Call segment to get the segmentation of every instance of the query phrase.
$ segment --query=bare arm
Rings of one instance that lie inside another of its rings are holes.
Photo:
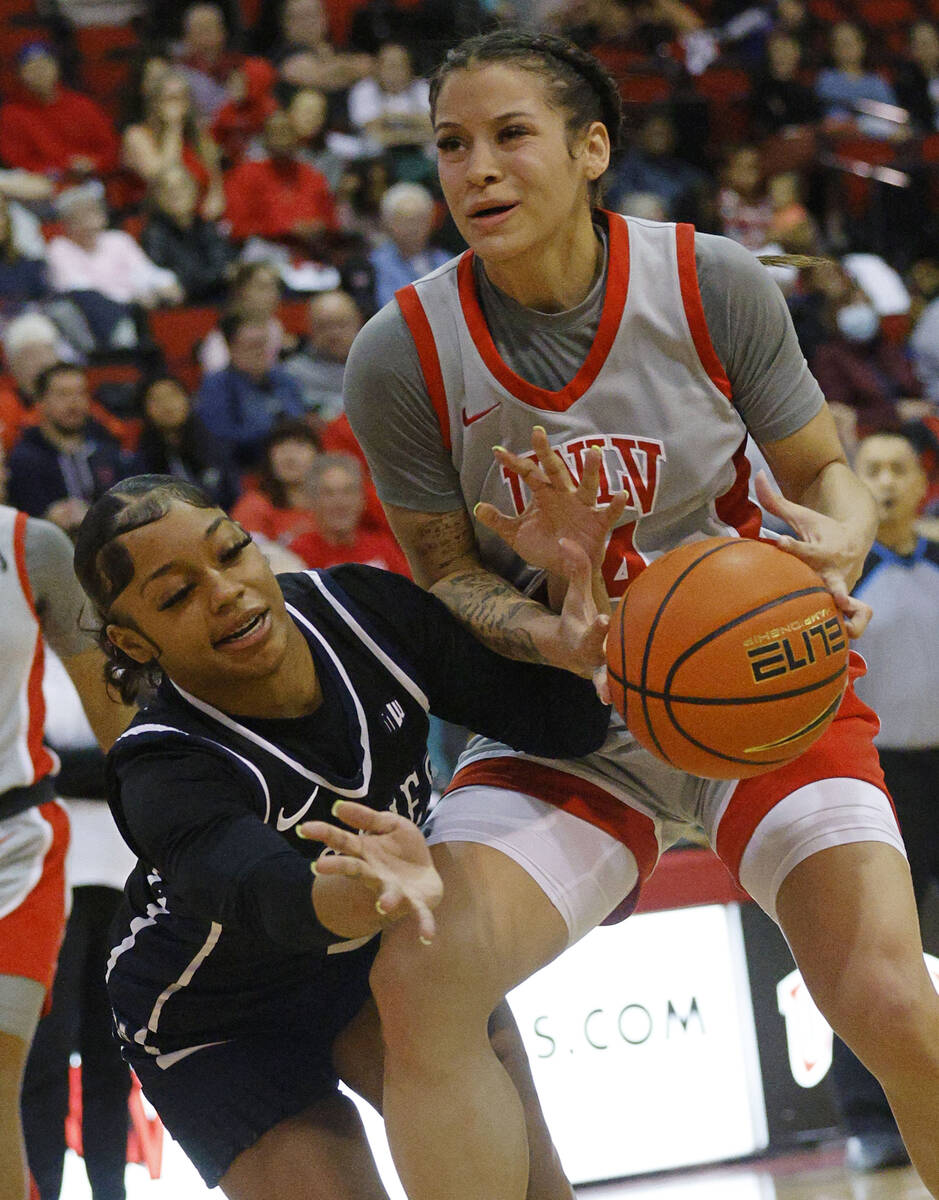
[[[780,546],[813,566],[828,584],[848,619],[848,631],[856,638],[866,625],[871,611],[848,595],[859,577],[876,532],[877,516],[873,496],[848,466],[830,410],[826,406],[811,421],[789,437],[760,446],[784,496],[777,496],[763,479],[758,479],[758,495],[763,506],[787,522],[799,537],[781,539]]]
[[[559,619],[541,604],[524,596],[510,584],[484,567],[479,558],[471,520],[464,508],[443,513],[420,512],[386,504],[385,510],[394,533],[407,557],[416,581],[436,595],[473,634],[491,648],[508,657],[522,661],[567,667],[571,664],[559,660]]]
[[[63,660],[63,664],[77,690],[90,725],[102,749],[106,752],[121,733],[122,734],[137,710],[112,698],[107,689],[104,678],[105,659],[101,651],[94,647]]]

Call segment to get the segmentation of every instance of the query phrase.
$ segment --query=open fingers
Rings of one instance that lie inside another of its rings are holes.
[[[501,539],[511,545],[520,521],[519,517],[510,517],[488,502],[481,502],[473,509],[473,516],[481,524],[495,532]]]
[[[546,430],[541,426],[534,426],[532,433],[532,445],[542,470],[553,486],[561,491],[575,491],[575,485],[570,471],[560,454],[550,446]],[[590,500],[596,495],[596,483]]]

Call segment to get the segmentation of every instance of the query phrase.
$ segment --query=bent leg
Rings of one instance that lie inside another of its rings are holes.
[[[236,1158],[218,1184],[229,1200],[323,1200],[389,1200],[370,1151],[361,1119],[355,1105],[348,1097],[335,1093],[324,1098],[303,1112],[280,1122]]]
[[[528,1187],[528,1149],[525,1112],[520,1095],[489,1041],[488,1019],[506,992],[556,956],[570,943],[611,912],[637,881],[635,861],[627,849],[596,828],[532,798],[499,789],[469,788],[450,794],[435,811],[429,838],[445,892],[436,914],[438,932],[431,946],[422,946],[408,923],[386,931],[371,977],[385,1040],[384,1112],[389,1143],[409,1200],[523,1200]]]
[[[785,879],[775,900],[779,921],[812,996],[826,1019],[882,1084],[913,1161],[931,1195],[939,1197],[939,999],[924,965],[914,894],[906,861],[896,849],[882,842],[859,842],[827,848],[801,861]]]

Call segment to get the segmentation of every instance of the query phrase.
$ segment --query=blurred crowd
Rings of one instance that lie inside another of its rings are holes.
[[[396,291],[463,249],[437,188],[426,76],[451,43],[468,33],[509,21],[564,33],[601,58],[618,80],[627,112],[627,133],[606,179],[606,206],[636,217],[694,222],[703,232],[725,234],[768,260],[789,305],[804,352],[835,412],[847,451],[872,430],[904,429],[931,470],[927,515],[939,509],[939,1],[916,0],[304,0],[161,3],[156,0],[8,0],[0,17],[0,430],[10,503],[72,531],[90,502],[118,478],[141,471],[171,472],[201,483],[262,539],[280,565],[323,565],[354,558],[406,571],[342,411],[343,366],[357,331]]]

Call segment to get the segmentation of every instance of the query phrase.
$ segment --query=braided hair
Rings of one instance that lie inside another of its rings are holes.
[[[122,651],[107,637],[106,626],[111,621],[114,602],[133,579],[134,565],[128,550],[118,539],[122,535],[161,519],[175,502],[206,509],[216,508],[217,504],[196,486],[172,476],[162,475],[139,475],[120,481],[95,502],[83,518],[75,539],[74,568],[80,584],[94,607],[97,623],[93,631],[106,659],[104,674],[107,685],[118,693],[123,702],[132,704],[140,692],[159,683],[162,674],[155,660],[142,665]]]
[[[509,63],[536,74],[544,80],[554,106],[565,114],[569,140],[585,132],[593,122],[599,121],[606,127],[613,151],[618,146],[623,124],[622,102],[615,80],[597,59],[564,38],[544,33],[535,34],[516,29],[506,28],[466,39],[450,50],[430,78],[430,115],[435,119],[437,102],[444,82],[454,72],[489,63]],[[591,206],[599,206],[602,186],[598,180],[589,184]]]

